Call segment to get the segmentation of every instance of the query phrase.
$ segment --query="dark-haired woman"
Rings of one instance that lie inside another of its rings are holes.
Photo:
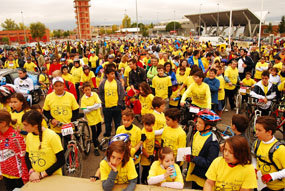
[[[33,182],[39,182],[43,178],[47,176],[54,175],[62,175],[61,167],[63,166],[65,161],[63,149],[60,138],[55,132],[49,129],[42,127],[42,122],[43,118],[41,113],[35,110],[32,110],[27,112],[23,115],[22,122],[26,131],[28,132],[26,139],[26,163],[29,171],[30,181]]]
[[[206,174],[207,180],[204,186],[204,191],[221,190],[233,190],[248,191],[252,189],[257,188],[257,181],[254,167],[251,163],[251,156],[250,151],[247,140],[241,136],[235,136],[226,140],[224,149],[223,153],[223,157],[219,157],[214,160],[211,165]]]
[[[10,113],[4,110],[0,110],[0,181],[3,177],[5,186],[7,191],[11,191],[17,188],[21,188],[29,179],[28,172],[25,161],[25,153],[26,147],[24,142],[24,138],[10,125],[16,121],[12,121]]]

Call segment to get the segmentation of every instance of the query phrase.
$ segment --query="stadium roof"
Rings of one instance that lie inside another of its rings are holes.
[[[219,15],[219,26],[229,26],[230,12],[231,11],[223,11],[221,12],[203,13],[199,14],[187,15],[184,16],[187,18],[194,24],[199,24],[199,15],[201,16],[201,25],[206,24],[206,26],[217,26],[217,19]],[[232,18],[233,26],[244,26],[248,25],[250,20],[250,24],[259,24],[260,21],[258,17],[248,9],[243,9],[241,10],[233,10],[232,13]]]

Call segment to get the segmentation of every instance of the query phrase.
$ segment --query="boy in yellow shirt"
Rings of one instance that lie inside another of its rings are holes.
[[[152,106],[154,110],[152,114],[155,116],[155,123],[153,127],[154,130],[159,130],[163,131],[163,130],[166,126],[166,119],[164,114],[165,106],[165,100],[159,97],[154,97],[154,98],[152,102]],[[156,136],[155,139],[160,145],[161,143],[161,136]]]
[[[153,78],[152,82],[152,86],[154,89],[154,95],[163,98],[161,99],[166,99],[170,97],[172,89],[171,91],[171,88],[172,84],[170,76],[167,76],[164,72],[164,66],[162,65],[158,65],[157,67],[158,75]]]
[[[96,78],[93,72],[94,71],[91,71],[89,66],[87,65],[85,65],[83,67],[82,66],[83,72],[80,79],[80,84],[81,88],[84,82],[89,82],[92,87],[93,88],[97,88],[96,83]]]
[[[48,71],[46,67],[42,67],[41,69],[42,73],[39,75],[39,83],[41,84],[41,88],[44,89],[46,89],[47,90],[49,86],[49,82]]]
[[[32,62],[31,57],[28,57],[27,60],[26,64],[25,62],[23,69],[24,67],[27,71],[31,72],[35,72],[35,70],[37,67],[37,65]]]
[[[91,91],[92,89],[90,83],[86,82],[83,85],[83,90],[84,94],[81,99],[81,108],[83,111],[87,119],[88,124],[92,131],[92,141],[94,145],[94,152],[95,156],[100,156],[99,149],[100,144],[98,140],[98,136],[99,137],[102,130],[101,126],[101,122],[103,121],[101,114],[101,101],[97,93]]]
[[[241,86],[244,86],[249,88],[247,91],[246,89],[246,93],[242,93],[242,100],[246,102],[247,102],[248,98],[248,94],[250,93],[250,89],[256,84],[256,81],[251,78],[251,74],[250,72],[246,72],[246,78],[244,78],[241,82]]]
[[[130,143],[131,148],[130,152],[135,164],[136,169],[138,176],[138,184],[140,181],[140,175],[139,166],[141,149],[140,148],[142,144],[145,140],[145,136],[142,136],[141,133],[141,129],[135,125],[133,124],[134,118],[135,115],[133,111],[129,109],[127,109],[122,112],[122,119],[123,125],[119,126],[117,130],[116,129],[116,134],[128,134],[130,137],[131,145]]]
[[[152,163],[154,160],[154,156],[155,136],[155,132],[153,129],[153,128],[155,121],[155,117],[153,114],[147,113],[142,118],[143,126],[144,126],[142,130],[142,136],[143,134],[146,136],[146,140],[144,142],[142,146],[141,165],[143,170],[142,171],[141,183],[143,184],[147,184],[147,178],[149,174],[150,167]]]

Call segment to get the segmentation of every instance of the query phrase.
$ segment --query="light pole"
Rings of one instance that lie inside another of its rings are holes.
[[[218,8],[217,19],[217,32],[216,33],[218,37],[219,35],[219,3],[217,3]]]
[[[199,26],[198,31],[199,29],[198,33],[199,31],[198,35],[199,33],[199,38],[200,36],[201,22],[201,8],[202,4],[200,4],[199,13]]]
[[[137,0],[136,1],[136,17],[137,29],[136,33],[137,31],[137,42],[138,40],[138,15],[137,4]]]
[[[261,31],[262,19],[263,5],[263,0],[261,0],[261,9],[260,16],[259,31],[258,44],[259,52],[260,50],[261,36]]]
[[[228,33],[229,39],[229,46],[231,46],[231,33],[232,19],[232,9],[231,7],[230,13],[230,17],[229,26],[230,24],[229,29],[229,35]]]
[[[24,22],[23,11],[21,11],[22,20],[24,31],[24,35],[25,45],[27,43],[26,34],[26,32]]]

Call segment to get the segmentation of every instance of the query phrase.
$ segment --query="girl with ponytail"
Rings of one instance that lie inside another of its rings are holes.
[[[42,122],[43,118],[41,113],[36,110],[31,110],[23,114],[22,121],[24,128],[28,133],[26,140],[26,155],[25,155],[27,167],[29,172],[29,180],[32,182],[39,182],[43,178],[54,174],[58,175],[62,175],[61,167],[63,166],[64,162],[64,153],[60,138],[55,132],[42,126]]]

